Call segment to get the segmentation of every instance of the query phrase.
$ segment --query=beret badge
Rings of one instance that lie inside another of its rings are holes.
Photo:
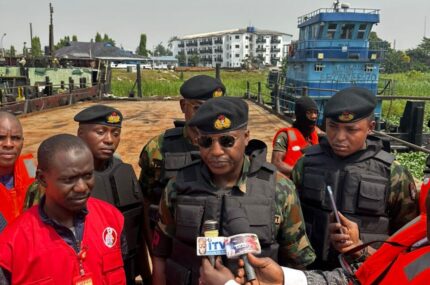
[[[107,116],[106,121],[108,123],[115,124],[120,122],[121,121],[121,117],[115,112],[112,112],[111,114]]]
[[[355,115],[350,112],[345,111],[343,112],[338,117],[339,121],[344,122],[349,122],[353,120]]]
[[[213,97],[219,97],[223,96],[223,92],[221,88],[217,88],[213,93]]]
[[[223,115],[219,115],[216,120],[214,124],[215,129],[220,130],[226,129],[230,128],[231,124],[231,123],[230,119]]]

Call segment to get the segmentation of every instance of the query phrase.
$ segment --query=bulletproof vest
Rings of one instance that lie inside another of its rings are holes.
[[[385,240],[389,233],[389,220],[386,207],[390,185],[390,168],[394,159],[392,155],[382,150],[380,142],[375,139],[367,139],[367,148],[343,159],[336,156],[330,148],[326,139],[322,139],[321,144],[310,147],[305,152],[301,185],[299,185],[298,190],[306,225],[306,230],[317,255],[317,259],[313,265],[317,268],[327,270],[337,267],[337,253],[331,248],[328,233],[329,215],[332,211],[329,195],[326,190],[327,186],[331,186],[337,209],[349,219],[357,223],[360,230],[360,238],[364,243],[376,240]]]
[[[124,216],[124,231],[126,235],[128,251],[128,255],[134,255],[139,246],[140,226],[143,213],[143,196],[137,179],[134,171],[131,165],[124,163],[120,160],[114,157],[111,162],[110,166],[105,171],[95,171],[95,185],[91,193],[92,197],[100,199],[113,205],[121,211]]]
[[[251,163],[246,184],[246,193],[241,192],[236,186],[231,189],[218,189],[209,183],[208,170],[202,162],[197,161],[180,170],[177,176],[175,184],[177,195],[174,202],[175,206],[176,230],[173,240],[172,252],[166,263],[166,270],[169,274],[167,284],[198,284],[199,269],[202,258],[196,256],[196,237],[202,235],[202,226],[205,220],[217,220],[220,226],[219,231],[220,236],[229,236],[240,233],[232,226],[236,218],[241,218],[245,215],[249,224],[250,232],[257,234],[262,248],[262,256],[268,256],[277,261],[279,246],[276,241],[276,236],[274,220],[275,210],[276,167],[261,160],[265,153],[257,151],[254,155],[250,156]],[[235,268],[236,260],[230,261],[226,260],[227,265],[231,268]]]
[[[161,198],[161,194],[169,179],[175,176],[178,170],[193,161],[200,158],[198,147],[193,145],[185,138],[183,133],[184,131],[183,127],[176,127],[165,131],[161,150],[163,158],[163,163],[161,167],[161,171],[159,187],[155,188],[153,192]]]

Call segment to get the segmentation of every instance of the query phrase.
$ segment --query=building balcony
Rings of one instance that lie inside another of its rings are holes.
[[[221,48],[218,48],[214,49],[214,52],[217,53],[222,53],[223,51],[223,49]]]
[[[258,48],[257,47],[256,52],[266,52],[266,49],[264,48]]]
[[[271,48],[270,52],[271,50],[271,53],[278,53],[282,50],[279,48]]]
[[[184,43],[181,43],[179,44],[178,45],[179,48],[184,48]]]
[[[262,38],[257,38],[256,42],[257,44],[260,43],[266,43],[266,39]]]
[[[185,45],[188,47],[196,46],[195,47],[197,46],[197,42],[189,42]]]
[[[200,54],[211,54],[212,53],[212,49],[202,49],[198,52],[200,52]]]
[[[217,58],[215,58],[215,62],[223,62],[223,58],[219,57]]]
[[[201,47],[202,46],[212,45],[212,41],[202,41],[199,43]]]
[[[271,57],[270,60],[273,61],[279,61],[280,59],[280,57]]]
[[[281,42],[281,40],[279,39],[271,39],[271,44],[280,44]]]
[[[198,51],[196,50],[188,50],[187,53],[189,55],[198,54]]]
[[[223,43],[222,40],[216,40],[215,39],[214,44],[222,44]]]

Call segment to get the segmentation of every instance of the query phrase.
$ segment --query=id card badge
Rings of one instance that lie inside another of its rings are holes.
[[[93,285],[92,275],[88,273],[86,274],[74,277],[73,280],[73,285]]]

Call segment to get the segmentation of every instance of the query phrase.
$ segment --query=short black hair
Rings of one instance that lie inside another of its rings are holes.
[[[59,134],[51,137],[43,141],[40,145],[37,152],[38,169],[45,170],[49,170],[50,164],[55,156],[58,152],[62,151],[66,152],[72,150],[86,150],[91,153],[90,149],[84,141],[80,138],[76,136],[69,134]]]

